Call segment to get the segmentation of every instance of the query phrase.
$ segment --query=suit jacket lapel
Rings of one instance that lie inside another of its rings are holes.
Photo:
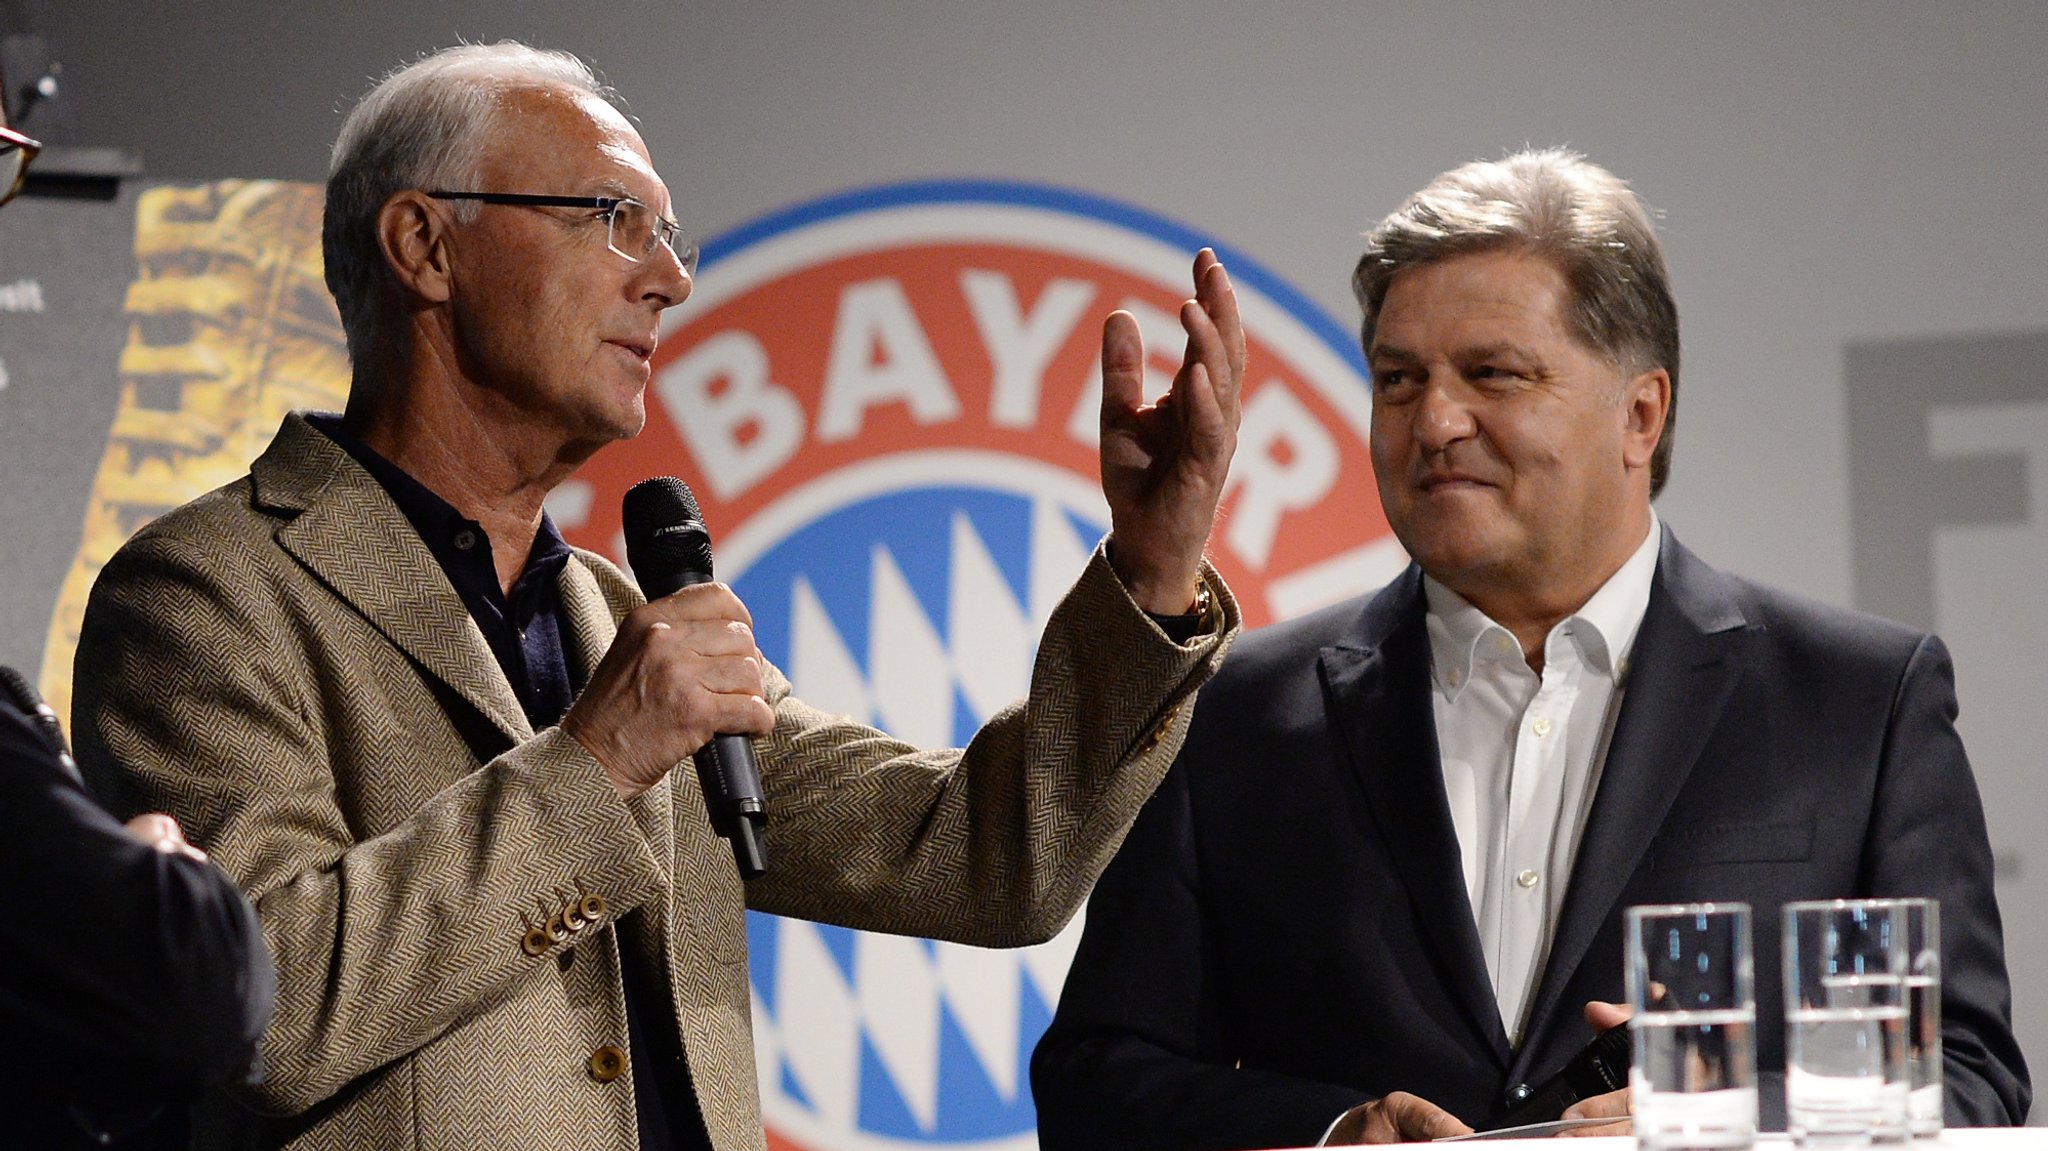
[[[1401,875],[1427,946],[1432,949],[1469,1024],[1506,1064],[1510,1053],[1463,878],[1461,855],[1443,782],[1430,689],[1430,660],[1419,569],[1412,567],[1367,606],[1360,643],[1328,646],[1320,658],[1331,722],[1364,789],[1372,815]]]
[[[287,417],[274,442],[250,468],[257,502],[276,509],[299,512],[276,531],[278,542],[411,658],[470,702],[514,743],[533,736],[521,705],[471,615],[414,529],[378,483],[327,437],[295,414]]]
[[[580,554],[574,556],[563,566],[557,585],[562,608],[565,639],[570,648],[569,658],[580,668],[579,682],[587,684],[617,634],[613,608]],[[673,837],[671,833],[673,778],[674,772],[627,803],[647,841],[656,846],[655,856],[665,872],[673,873]]]
[[[1697,763],[1742,673],[1747,621],[1717,572],[1681,546],[1666,528],[1649,605],[1630,656],[1622,710],[1611,741],[1526,1032],[1523,1057],[1540,1046],[1533,1040],[1562,1019],[1576,1019],[1582,1005],[1559,1001],[1604,923],[1620,911],[1615,905]]]
[[[646,840],[662,874],[662,894],[638,908],[639,928],[621,933],[620,945],[637,948],[637,959],[649,970],[665,973],[675,1019],[688,1019],[684,981],[693,974],[688,967],[677,962],[672,941],[679,926],[692,918],[681,909],[682,901],[707,898],[707,885],[675,882],[684,841],[675,829],[677,793],[687,782],[692,803],[697,794],[693,767],[685,762],[651,787],[626,802],[628,809]],[[587,684],[617,634],[616,614],[633,605],[609,601],[581,553],[565,564],[558,581],[566,643],[580,668],[580,682]],[[685,1052],[701,1051],[707,1037],[681,1035]]]
[[[572,554],[571,559],[564,565],[558,578],[558,588],[571,660],[575,661],[580,672],[579,681],[587,684],[614,639],[616,626],[612,609],[595,577],[580,554]]]

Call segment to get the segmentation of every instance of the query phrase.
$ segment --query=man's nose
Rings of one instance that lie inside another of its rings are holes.
[[[694,279],[675,251],[666,244],[655,244],[655,250],[640,265],[647,272],[641,298],[654,302],[657,311],[680,304],[687,299],[694,287]]]
[[[1459,394],[1457,389],[1433,381],[1424,387],[1417,405],[1414,434],[1419,444],[1427,450],[1436,451],[1475,433],[1476,422],[1466,397]]]

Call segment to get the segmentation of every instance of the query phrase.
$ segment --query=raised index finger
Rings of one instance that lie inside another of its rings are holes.
[[[1144,350],[1142,337],[1136,318],[1126,311],[1117,310],[1105,318],[1101,351],[1103,386],[1102,402],[1105,413],[1137,409],[1143,405]]]

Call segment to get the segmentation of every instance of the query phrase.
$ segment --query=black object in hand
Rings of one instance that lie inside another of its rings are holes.
[[[1574,1056],[1559,1073],[1546,1080],[1522,1101],[1481,1125],[1479,1130],[1492,1130],[1554,1120],[1561,1117],[1565,1109],[1580,1100],[1617,1090],[1627,1085],[1632,1053],[1631,1039],[1625,1024],[1600,1033]]]
[[[659,476],[636,483],[623,498],[622,517],[629,563],[645,595],[651,600],[712,580],[713,564],[710,541],[694,496],[681,480]],[[767,819],[761,782],[750,736],[720,733],[693,756],[713,830],[731,841],[738,871],[744,880],[760,876],[766,869],[765,847],[760,838]]]

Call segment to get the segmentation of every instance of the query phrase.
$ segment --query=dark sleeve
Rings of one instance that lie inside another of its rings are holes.
[[[39,734],[12,704],[0,700],[0,869],[12,904],[0,921],[0,1077],[32,1093],[45,1091],[87,1105],[189,1096],[205,1085],[246,1074],[271,1007],[273,971],[253,912],[231,880],[214,866],[160,852],[134,839],[65,772]]]
[[[1183,769],[1176,766],[1146,808],[1089,900],[1085,930],[1052,1023],[1032,1058],[1032,1078],[1042,1151],[1204,1151],[1210,1149],[1307,1146],[1317,1142],[1334,1119],[1367,1096],[1357,1089],[1238,1067],[1223,1022],[1225,981],[1203,913],[1188,790]]]
[[[2009,985],[2003,952],[2001,920],[1994,893],[1991,852],[1980,798],[1955,722],[1958,711],[1950,656],[1938,638],[1925,637],[1906,667],[1894,705],[1864,864],[1868,890],[1877,895],[1931,896],[1939,900],[1943,971],[1942,1005],[1946,1122],[1949,1126],[2015,1126],[2024,1124],[2032,1097],[2027,1069],[2012,1030]]]

